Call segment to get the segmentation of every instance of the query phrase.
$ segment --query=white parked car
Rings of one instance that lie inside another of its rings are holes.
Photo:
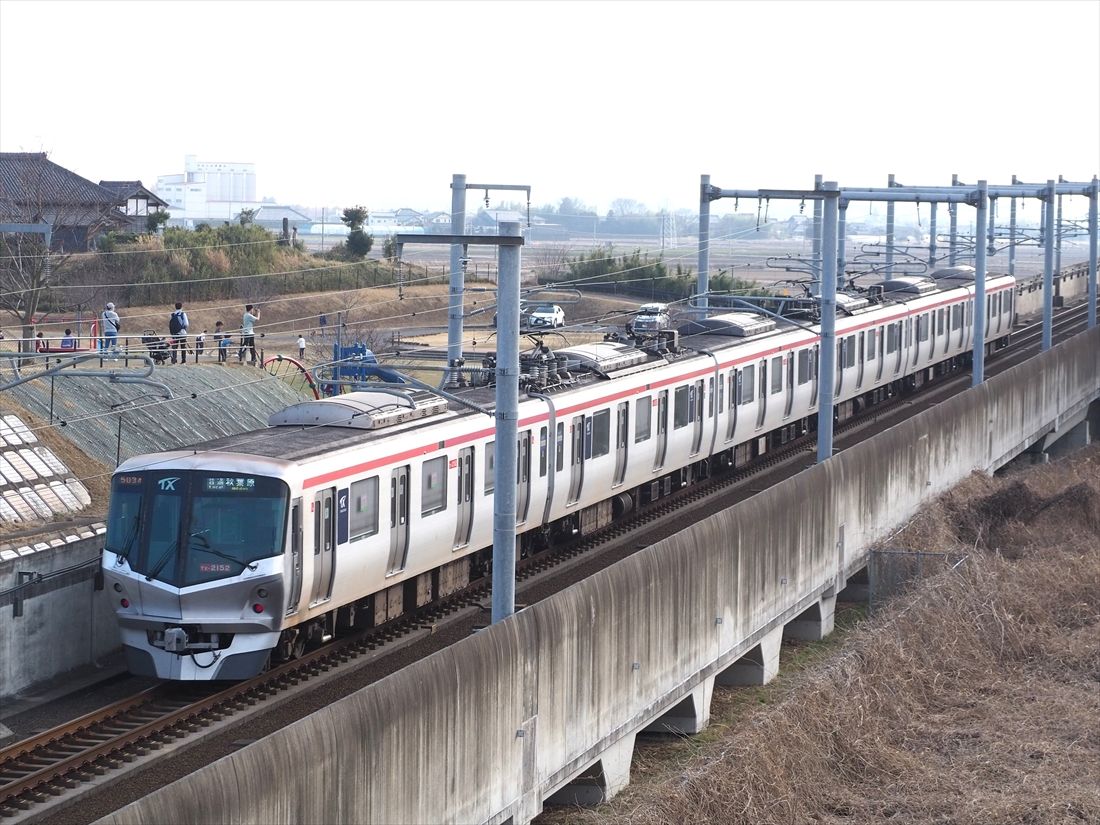
[[[635,335],[656,333],[672,328],[672,323],[668,306],[662,303],[649,303],[639,307],[635,315],[627,325],[629,331]]]
[[[532,328],[543,327],[557,328],[565,325],[565,315],[563,310],[559,305],[540,304],[533,308],[528,317],[529,324]]]

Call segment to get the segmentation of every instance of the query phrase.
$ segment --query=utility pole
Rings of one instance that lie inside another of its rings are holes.
[[[514,614],[516,545],[516,497],[518,440],[520,305],[520,248],[524,242],[518,222],[500,222],[498,236],[454,235],[426,236],[399,234],[394,237],[399,263],[405,244],[447,244],[465,249],[472,245],[496,246],[498,250],[498,337],[494,416],[496,424],[493,503],[494,513],[492,578],[492,622],[496,622]],[[446,397],[446,391],[436,390]]]

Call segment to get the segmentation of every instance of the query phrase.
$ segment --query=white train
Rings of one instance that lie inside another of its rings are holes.
[[[129,666],[134,673],[181,680],[238,679],[256,675],[272,661],[289,659],[344,629],[382,623],[464,587],[489,570],[493,530],[494,426],[489,417],[425,392],[379,389],[294,405],[270,418],[271,427],[172,452],[140,456],[121,464],[113,479],[103,570],[114,597]],[[542,347],[527,360],[520,406],[517,505],[517,552],[530,553],[564,535],[587,534],[722,467],[740,464],[812,428],[817,406],[819,337],[816,325],[775,320],[761,313],[736,310],[645,342],[607,341],[551,353]],[[863,293],[839,294],[836,416],[843,421],[859,407],[962,363],[973,344],[973,273],[959,267],[928,278],[899,278]],[[987,280],[987,349],[1007,341],[1014,313],[1015,279],[994,275]],[[492,406],[492,386],[459,390],[471,403]]]

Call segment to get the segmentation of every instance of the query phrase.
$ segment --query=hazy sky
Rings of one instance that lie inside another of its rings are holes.
[[[530,184],[536,206],[573,196],[604,213],[615,198],[632,198],[652,208],[698,208],[699,175],[727,188],[807,187],[817,172],[848,186],[884,185],[890,171],[903,183],[947,184],[953,172],[965,180],[1090,179],[1100,167],[1100,2],[401,2],[0,2],[0,150],[49,152],[53,160],[93,180],[141,178],[150,186],[158,175],[182,171],[183,156],[256,163],[259,194],[287,203],[449,209],[451,174],[464,172],[470,181]]]

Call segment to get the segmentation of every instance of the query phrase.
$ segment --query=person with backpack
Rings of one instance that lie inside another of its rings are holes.
[[[186,314],[183,310],[183,303],[176,301],[175,310],[171,313],[169,323],[169,330],[171,337],[171,363],[176,365],[178,349],[181,363],[186,364],[188,319]]]
[[[116,352],[117,348],[118,335],[120,330],[120,319],[115,309],[115,305],[111,302],[107,302],[101,316],[102,348],[105,351]]]

